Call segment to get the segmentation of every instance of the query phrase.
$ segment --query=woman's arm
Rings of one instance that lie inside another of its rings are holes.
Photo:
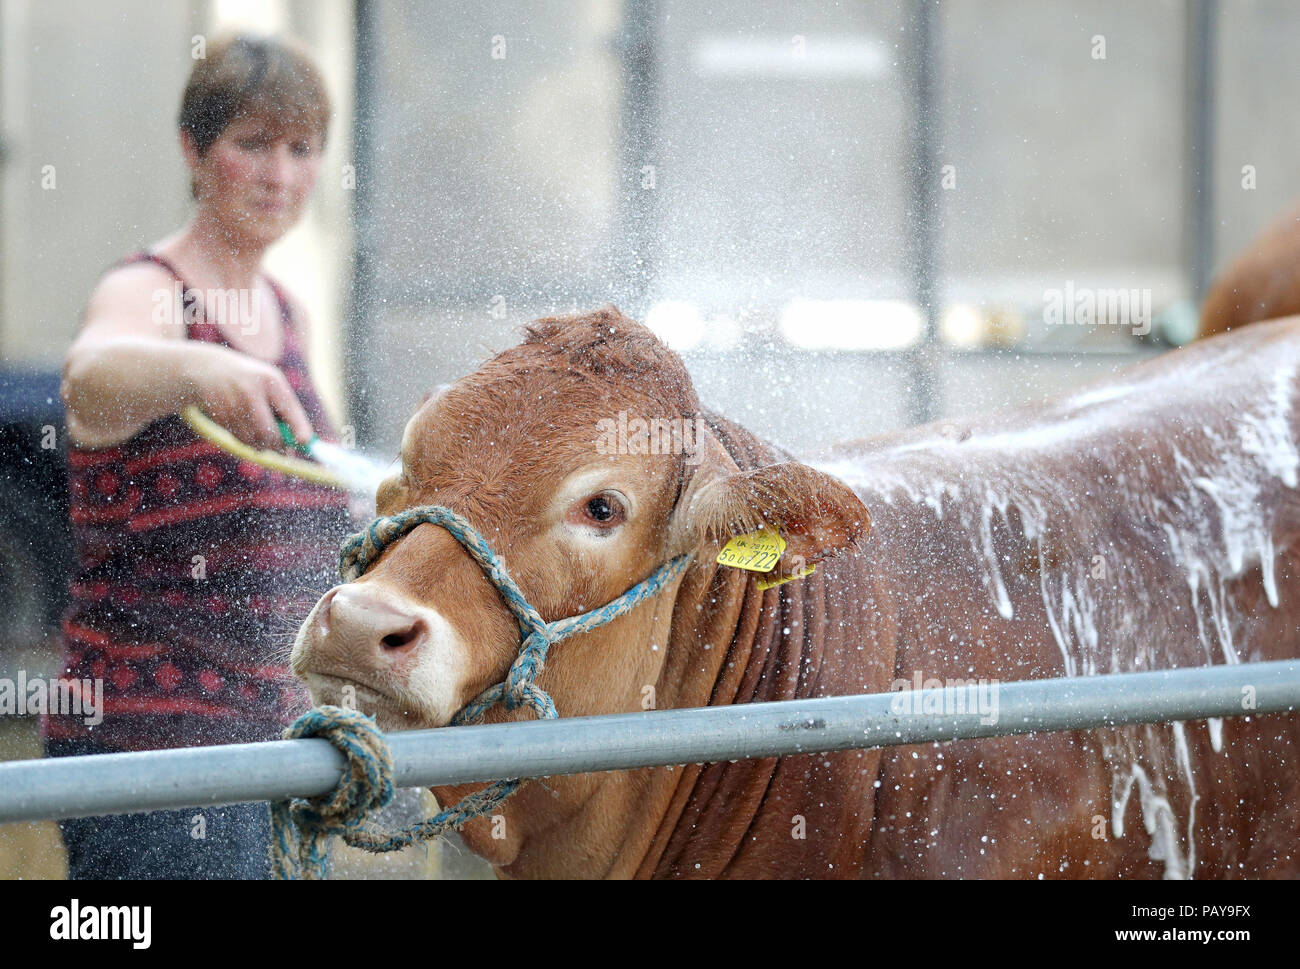
[[[173,288],[171,277],[154,266],[128,266],[107,275],[93,293],[85,313],[85,325],[66,356],[62,389],[71,440],[85,447],[105,447],[127,440],[155,419],[195,404],[241,439],[264,448],[282,446],[274,415],[283,417],[301,442],[311,438],[311,425],[282,373],[274,366],[225,347],[186,340],[183,320],[172,310]]]

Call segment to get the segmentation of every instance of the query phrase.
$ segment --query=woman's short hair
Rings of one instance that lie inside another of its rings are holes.
[[[303,127],[325,139],[332,109],[320,73],[306,49],[294,39],[240,35],[225,36],[214,41],[194,66],[183,95],[179,117],[179,130],[191,133],[201,158],[232,121],[246,117],[259,117],[276,128]]]

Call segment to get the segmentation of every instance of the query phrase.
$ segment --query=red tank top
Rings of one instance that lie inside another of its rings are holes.
[[[316,599],[336,581],[338,547],[350,528],[344,494],[243,461],[198,437],[177,414],[160,417],[123,444],[102,450],[67,445],[74,558],[69,603],[63,624],[67,679],[103,683],[103,723],[87,727],[84,716],[46,716],[45,733],[51,739],[89,738],[106,747],[133,750],[277,739],[283,726],[307,707],[306,695],[286,667],[297,626]],[[292,323],[289,303],[272,281],[283,324],[283,352],[278,364],[322,440],[334,435],[311,382]],[[172,264],[150,253],[138,253],[123,264],[152,261],[170,272],[181,286],[188,339],[230,346],[214,323],[204,320],[200,294],[190,290]]]

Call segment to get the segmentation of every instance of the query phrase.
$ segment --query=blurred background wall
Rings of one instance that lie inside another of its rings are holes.
[[[317,323],[313,361],[336,415],[357,423],[364,441],[389,450],[424,388],[464,374],[532,317],[614,301],[666,333],[688,358],[705,399],[796,449],[919,420],[1012,405],[1110,371],[1155,348],[1112,326],[1044,328],[1041,317],[1046,287],[1141,287],[1173,333],[1192,316],[1204,272],[1219,266],[1295,195],[1290,125],[1300,68],[1289,54],[1300,31],[1300,9],[1283,0],[1037,2],[821,4],[817,3],[564,0],[431,4],[389,0],[188,0],[174,3],[5,0],[0,5],[0,175],[0,355],[7,364],[57,368],[94,279],[115,259],[178,228],[190,211],[174,123],[194,36],[235,27],[298,33],[318,52],[337,108],[318,194],[306,222],[272,252],[271,266],[308,305]],[[926,348],[927,322],[940,339]]]
[[[519,320],[614,300],[670,337],[687,358],[705,399],[796,450],[937,416],[966,414],[1025,401],[1113,371],[1158,348],[1112,326],[1047,328],[1042,319],[1044,289],[1134,287],[1150,292],[1160,334],[1185,339],[1205,278],[1293,196],[1288,127],[1261,121],[1288,117],[1298,75],[1279,38],[1297,36],[1300,10],[1281,2],[1055,2],[813,4],[758,2],[612,4],[572,0],[559,17],[554,4],[463,5],[454,10],[390,2],[365,3],[361,62],[375,65],[361,118],[373,141],[358,222],[365,264],[352,401],[371,438],[389,449],[423,387],[459,376],[511,338]],[[832,321],[821,334],[803,332],[808,316]],[[812,300],[812,313],[790,313],[792,303]],[[925,347],[926,315],[940,339]],[[1255,182],[1243,188],[1244,165],[1254,166]]]

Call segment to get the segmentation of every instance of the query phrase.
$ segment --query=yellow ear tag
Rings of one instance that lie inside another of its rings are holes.
[[[756,581],[756,586],[757,590],[761,591],[779,586],[786,583],[805,577],[814,573],[815,569],[815,564],[807,567],[789,576],[776,579],[760,579]]]
[[[788,544],[775,530],[763,529],[734,537],[722,548],[716,559],[717,563],[736,568],[763,573],[772,572]]]

